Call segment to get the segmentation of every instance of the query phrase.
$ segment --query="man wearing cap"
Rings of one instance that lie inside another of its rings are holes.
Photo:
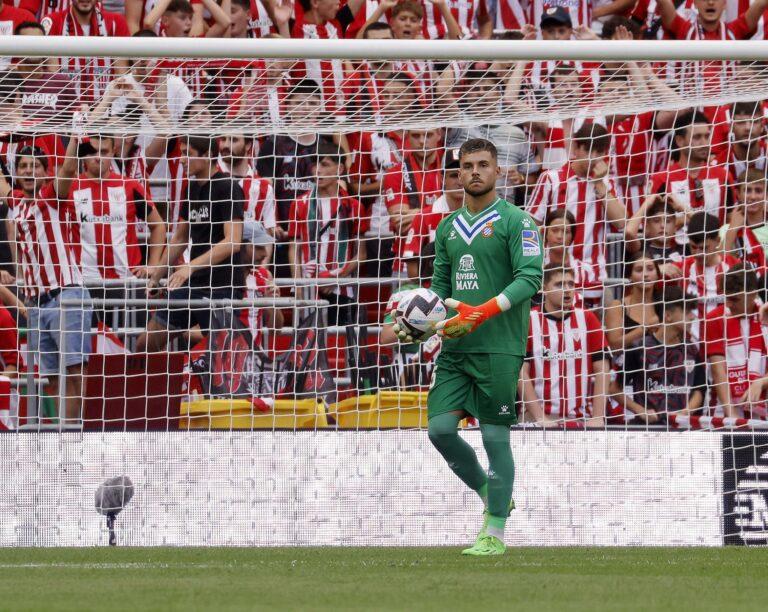
[[[274,298],[280,297],[280,292],[267,265],[275,238],[257,221],[245,221],[243,232],[243,243],[241,253],[241,260],[246,269],[245,278],[245,299]],[[253,338],[254,347],[269,352],[270,342],[270,332],[282,327],[284,322],[282,311],[278,308],[250,306],[242,310],[240,314],[241,322],[248,327]]]

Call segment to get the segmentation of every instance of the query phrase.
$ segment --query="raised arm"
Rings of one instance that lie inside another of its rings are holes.
[[[75,134],[71,135],[66,149],[64,162],[59,167],[58,173],[54,183],[54,189],[59,200],[66,199],[69,195],[69,191],[73,180],[77,174],[79,162],[77,154],[79,142],[79,137]]]
[[[665,29],[670,29],[677,15],[676,9],[673,0],[657,0],[657,6],[661,15],[662,25]]]
[[[744,17],[750,32],[755,32],[764,13],[768,7],[768,0],[751,0],[750,5],[746,12],[744,13]]]
[[[213,38],[222,37],[228,30],[231,24],[231,4],[230,0],[222,0],[221,6],[214,0],[202,0],[204,8],[208,10],[212,16],[215,22],[205,33],[205,38]]]

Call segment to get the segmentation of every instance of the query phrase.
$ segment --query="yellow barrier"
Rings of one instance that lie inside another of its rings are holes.
[[[426,392],[409,392],[383,391],[376,395],[364,395],[347,399],[328,406],[329,415],[335,418],[338,428],[345,429],[374,428],[425,428],[427,424],[426,407]]]
[[[264,413],[254,409],[249,400],[227,399],[209,399],[181,403],[181,418],[179,425],[180,429],[272,429],[276,428],[295,429],[316,429],[329,427],[323,402],[316,399],[298,400],[275,400],[272,412]]]

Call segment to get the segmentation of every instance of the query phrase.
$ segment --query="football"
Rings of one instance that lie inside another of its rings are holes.
[[[399,301],[395,309],[395,314],[394,318],[399,327],[415,340],[424,340],[435,333],[434,326],[446,318],[447,310],[441,298],[431,290],[424,288],[408,291]]]

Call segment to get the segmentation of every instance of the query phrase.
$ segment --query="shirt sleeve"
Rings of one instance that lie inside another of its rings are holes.
[[[134,205],[137,217],[143,220],[146,220],[150,213],[154,208],[154,204],[146,199],[144,190],[137,184],[133,184],[131,187],[131,195]]]
[[[514,279],[502,292],[509,301],[512,306],[519,304],[531,298],[540,290],[542,281],[543,255],[541,240],[538,229],[532,218],[527,214],[518,221],[510,220],[508,241],[510,261],[512,266]]]
[[[592,362],[600,361],[609,358],[608,345],[604,330],[597,316],[592,311],[585,311],[587,325],[588,329],[587,344],[590,358]]]
[[[0,307],[0,354],[3,360],[5,368],[12,366],[18,367],[19,358],[18,351],[18,337],[17,328],[14,319],[5,307]]]
[[[676,14],[675,18],[669,28],[664,28],[665,32],[675,39],[682,40],[686,39],[690,30],[694,25],[679,14]]]
[[[442,221],[437,228],[435,244],[435,256],[431,288],[441,299],[445,299],[451,296],[451,266],[447,255],[444,235],[448,217]]]
[[[725,338],[724,340],[725,332],[722,317],[706,318],[704,324],[704,336],[702,344],[704,351],[705,358],[708,359],[715,355],[726,356]]]
[[[736,40],[745,40],[750,38],[756,32],[750,28],[743,13],[737,17],[737,18],[726,25],[727,30],[731,33]]]

